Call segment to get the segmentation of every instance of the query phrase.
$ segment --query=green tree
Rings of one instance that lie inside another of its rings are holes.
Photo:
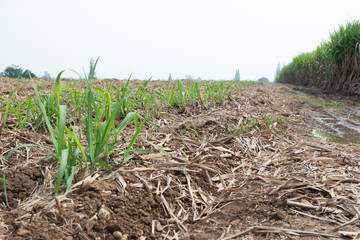
[[[240,73],[239,69],[236,69],[236,71],[234,79],[236,81],[240,81]]]
[[[97,78],[95,70],[95,62],[93,58],[93,56],[90,61],[90,67],[88,77],[88,79],[95,79]]]
[[[257,82],[270,82],[268,78],[263,77],[259,79],[258,78]]]
[[[0,72],[0,77],[3,77],[4,75],[4,73],[2,72]]]
[[[9,66],[4,70],[3,75],[4,73],[4,77],[12,78],[16,78],[21,77],[23,73],[23,69],[17,65],[12,64],[12,65]]]
[[[42,77],[40,78],[47,79],[51,79],[51,75],[46,71],[44,71],[44,73]]]
[[[170,72],[168,79],[168,81],[172,81],[173,80]]]
[[[185,74],[185,79],[192,80],[194,80],[194,77],[192,75],[188,74],[186,76]]]
[[[22,74],[21,76],[24,78],[30,78],[31,75],[31,78],[36,78],[36,75],[29,70],[25,70]]]

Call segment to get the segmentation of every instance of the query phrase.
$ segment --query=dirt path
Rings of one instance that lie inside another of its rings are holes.
[[[41,163],[47,153],[33,148],[19,149],[6,163],[7,192],[12,211],[2,204],[0,219],[0,238],[9,239],[252,239],[345,239],[344,234],[352,238],[360,232],[359,209],[360,174],[359,169],[360,145],[333,143],[314,136],[312,131],[322,126],[313,116],[326,114],[348,119],[356,125],[360,120],[360,102],[357,97],[344,97],[336,95],[325,95],[315,90],[280,84],[256,84],[236,93],[223,104],[205,108],[201,105],[188,106],[182,111],[167,110],[162,117],[158,117],[156,129],[147,128],[141,137],[163,148],[169,153],[137,154],[136,160],[124,165],[115,164],[121,155],[113,157],[113,172],[102,170],[91,176],[77,176],[69,194],[58,197],[59,206],[52,195],[53,188],[51,179],[55,172],[56,162]],[[41,135],[25,130],[13,130],[2,127],[0,131],[0,147],[2,168],[5,154],[18,144],[33,143],[50,146]],[[313,101],[337,101],[342,109],[325,108]],[[147,149],[152,147],[144,141],[135,147]],[[0,201],[4,202],[3,186],[0,186]]]

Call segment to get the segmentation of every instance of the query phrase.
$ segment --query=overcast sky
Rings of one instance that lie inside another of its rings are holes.
[[[314,50],[321,41],[328,39],[329,33],[335,30],[339,25],[355,19],[360,19],[360,0],[354,0],[232,0],[67,0],[0,0],[0,25],[1,29],[0,44],[0,72],[12,63],[28,69],[41,76],[46,70],[53,76],[65,69],[72,69],[81,73],[88,72],[90,58],[101,56],[97,70],[97,75],[102,78],[127,78],[132,74],[132,78],[145,79],[167,79],[170,72],[173,78],[184,78],[187,74],[204,79],[232,79],[237,68],[240,69],[241,79],[249,79],[256,80],[262,76],[273,80],[278,62],[282,64],[290,62],[293,57],[302,52]],[[68,71],[65,76],[74,76],[72,72]]]

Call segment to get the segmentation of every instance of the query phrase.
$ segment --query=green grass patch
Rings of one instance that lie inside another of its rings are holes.
[[[305,97],[301,97],[300,100],[311,103],[317,104],[329,109],[342,110],[343,108],[344,107],[340,106],[340,103],[338,102],[332,102],[320,101]]]

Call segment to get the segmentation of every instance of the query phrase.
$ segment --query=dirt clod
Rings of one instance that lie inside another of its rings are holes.
[[[116,231],[112,233],[114,234],[113,235],[115,239],[122,239],[122,235],[123,236],[121,232],[120,231]]]
[[[103,206],[102,205],[97,214],[97,216],[100,220],[105,219],[109,219],[111,214],[109,210],[108,210]]]
[[[158,232],[162,232],[163,231],[163,227],[159,221],[156,221],[155,226],[155,230]]]

